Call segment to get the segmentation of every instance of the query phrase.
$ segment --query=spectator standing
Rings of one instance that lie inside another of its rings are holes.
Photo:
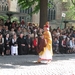
[[[62,55],[62,43],[63,37],[62,32],[59,37],[59,51]]]
[[[12,39],[11,40],[11,44],[10,42],[11,46],[11,55],[18,55],[18,43],[16,34],[14,34]]]
[[[30,54],[32,53],[32,39],[29,33],[26,39],[28,49],[27,53]]]
[[[0,26],[0,33],[3,34],[2,26]]]
[[[1,33],[0,34],[0,53],[3,57],[4,55],[4,49],[5,51],[4,46],[4,39]]]
[[[70,53],[71,50],[70,45],[70,38],[67,37],[66,46],[67,53]]]
[[[20,35],[18,39],[18,47],[19,55],[22,55],[27,54],[27,43],[25,38],[24,40],[24,36],[23,33],[20,33]]]
[[[17,30],[17,33],[16,31],[18,38],[20,36],[20,32],[21,34],[22,32],[20,25]]]
[[[66,46],[66,38],[63,38],[61,45],[62,43],[62,54],[65,53],[67,53]]]
[[[9,32],[10,36],[11,39],[15,33],[16,34],[16,32],[14,30],[14,28],[11,28],[11,31]]]
[[[10,20],[7,20],[5,24],[5,26],[8,26],[8,29],[11,30],[11,24],[12,24]]]
[[[70,50],[71,53],[75,52],[75,38],[73,36],[70,40],[70,44],[71,52]]]
[[[36,50],[37,50],[38,41],[38,37],[34,37],[32,41],[32,52],[33,54],[37,54]]]
[[[10,40],[11,40],[8,33],[7,35],[6,33],[5,39],[4,37],[5,49],[5,53],[6,55],[10,55]]]
[[[55,37],[53,41],[53,45],[54,51],[55,53],[59,53],[59,42],[57,37]]]
[[[5,34],[9,34],[10,30],[9,32],[8,26],[5,27],[4,37],[7,35]]]

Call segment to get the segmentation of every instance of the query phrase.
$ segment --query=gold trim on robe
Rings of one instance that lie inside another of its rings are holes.
[[[47,50],[49,50],[53,56],[52,45],[52,40],[51,33],[48,31],[46,31],[43,33],[44,39],[46,39],[47,43],[45,48],[44,46],[44,50],[43,50],[38,54],[40,55],[45,54],[43,53]]]

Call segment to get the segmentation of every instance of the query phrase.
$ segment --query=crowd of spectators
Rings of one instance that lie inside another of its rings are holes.
[[[18,55],[33,54],[37,54],[36,49],[37,45],[37,41],[39,33],[42,33],[43,29],[40,29],[39,27],[32,23],[25,24],[25,23],[23,19],[19,25],[16,21],[11,22],[8,20],[3,24],[5,25],[0,26],[0,55]]]
[[[57,29],[53,29],[52,31],[53,43],[53,48],[55,53],[61,53],[61,54],[65,53],[66,54],[71,53],[75,53],[75,31],[73,26],[69,27],[67,27],[63,29],[61,29],[58,27]]]
[[[36,49],[38,42],[38,37],[41,36],[39,35],[43,33],[43,29],[42,28],[38,28],[40,27],[35,25],[36,24],[31,23],[25,24],[24,20],[23,19],[19,25],[16,21],[11,22],[8,20],[3,24],[5,25],[0,26],[0,55],[18,55],[33,54],[37,54]],[[50,33],[51,31],[53,42],[52,40],[53,44],[52,43],[53,47],[53,52],[56,53],[62,53],[60,54],[67,53],[74,53],[75,51],[75,29],[74,31],[73,27],[69,27],[62,29],[59,28],[59,27],[56,29],[51,29],[51,25],[50,28]]]

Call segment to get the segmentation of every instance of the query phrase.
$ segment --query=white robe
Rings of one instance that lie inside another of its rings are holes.
[[[18,46],[11,46],[11,55],[18,55]],[[12,39],[13,44],[14,43],[14,39]]]

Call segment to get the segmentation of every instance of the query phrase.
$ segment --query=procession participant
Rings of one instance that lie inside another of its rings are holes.
[[[38,39],[38,44],[36,50],[38,54],[43,50],[46,45],[45,40],[43,34],[39,34]]]
[[[52,54],[53,56],[52,47],[52,39],[51,34],[49,30],[49,22],[45,22],[47,23],[44,25],[44,31],[43,35],[44,37],[46,46],[42,49],[44,50],[41,50],[39,54],[39,58],[37,62],[38,63],[39,63],[43,60],[46,60],[48,64],[52,59]]]

